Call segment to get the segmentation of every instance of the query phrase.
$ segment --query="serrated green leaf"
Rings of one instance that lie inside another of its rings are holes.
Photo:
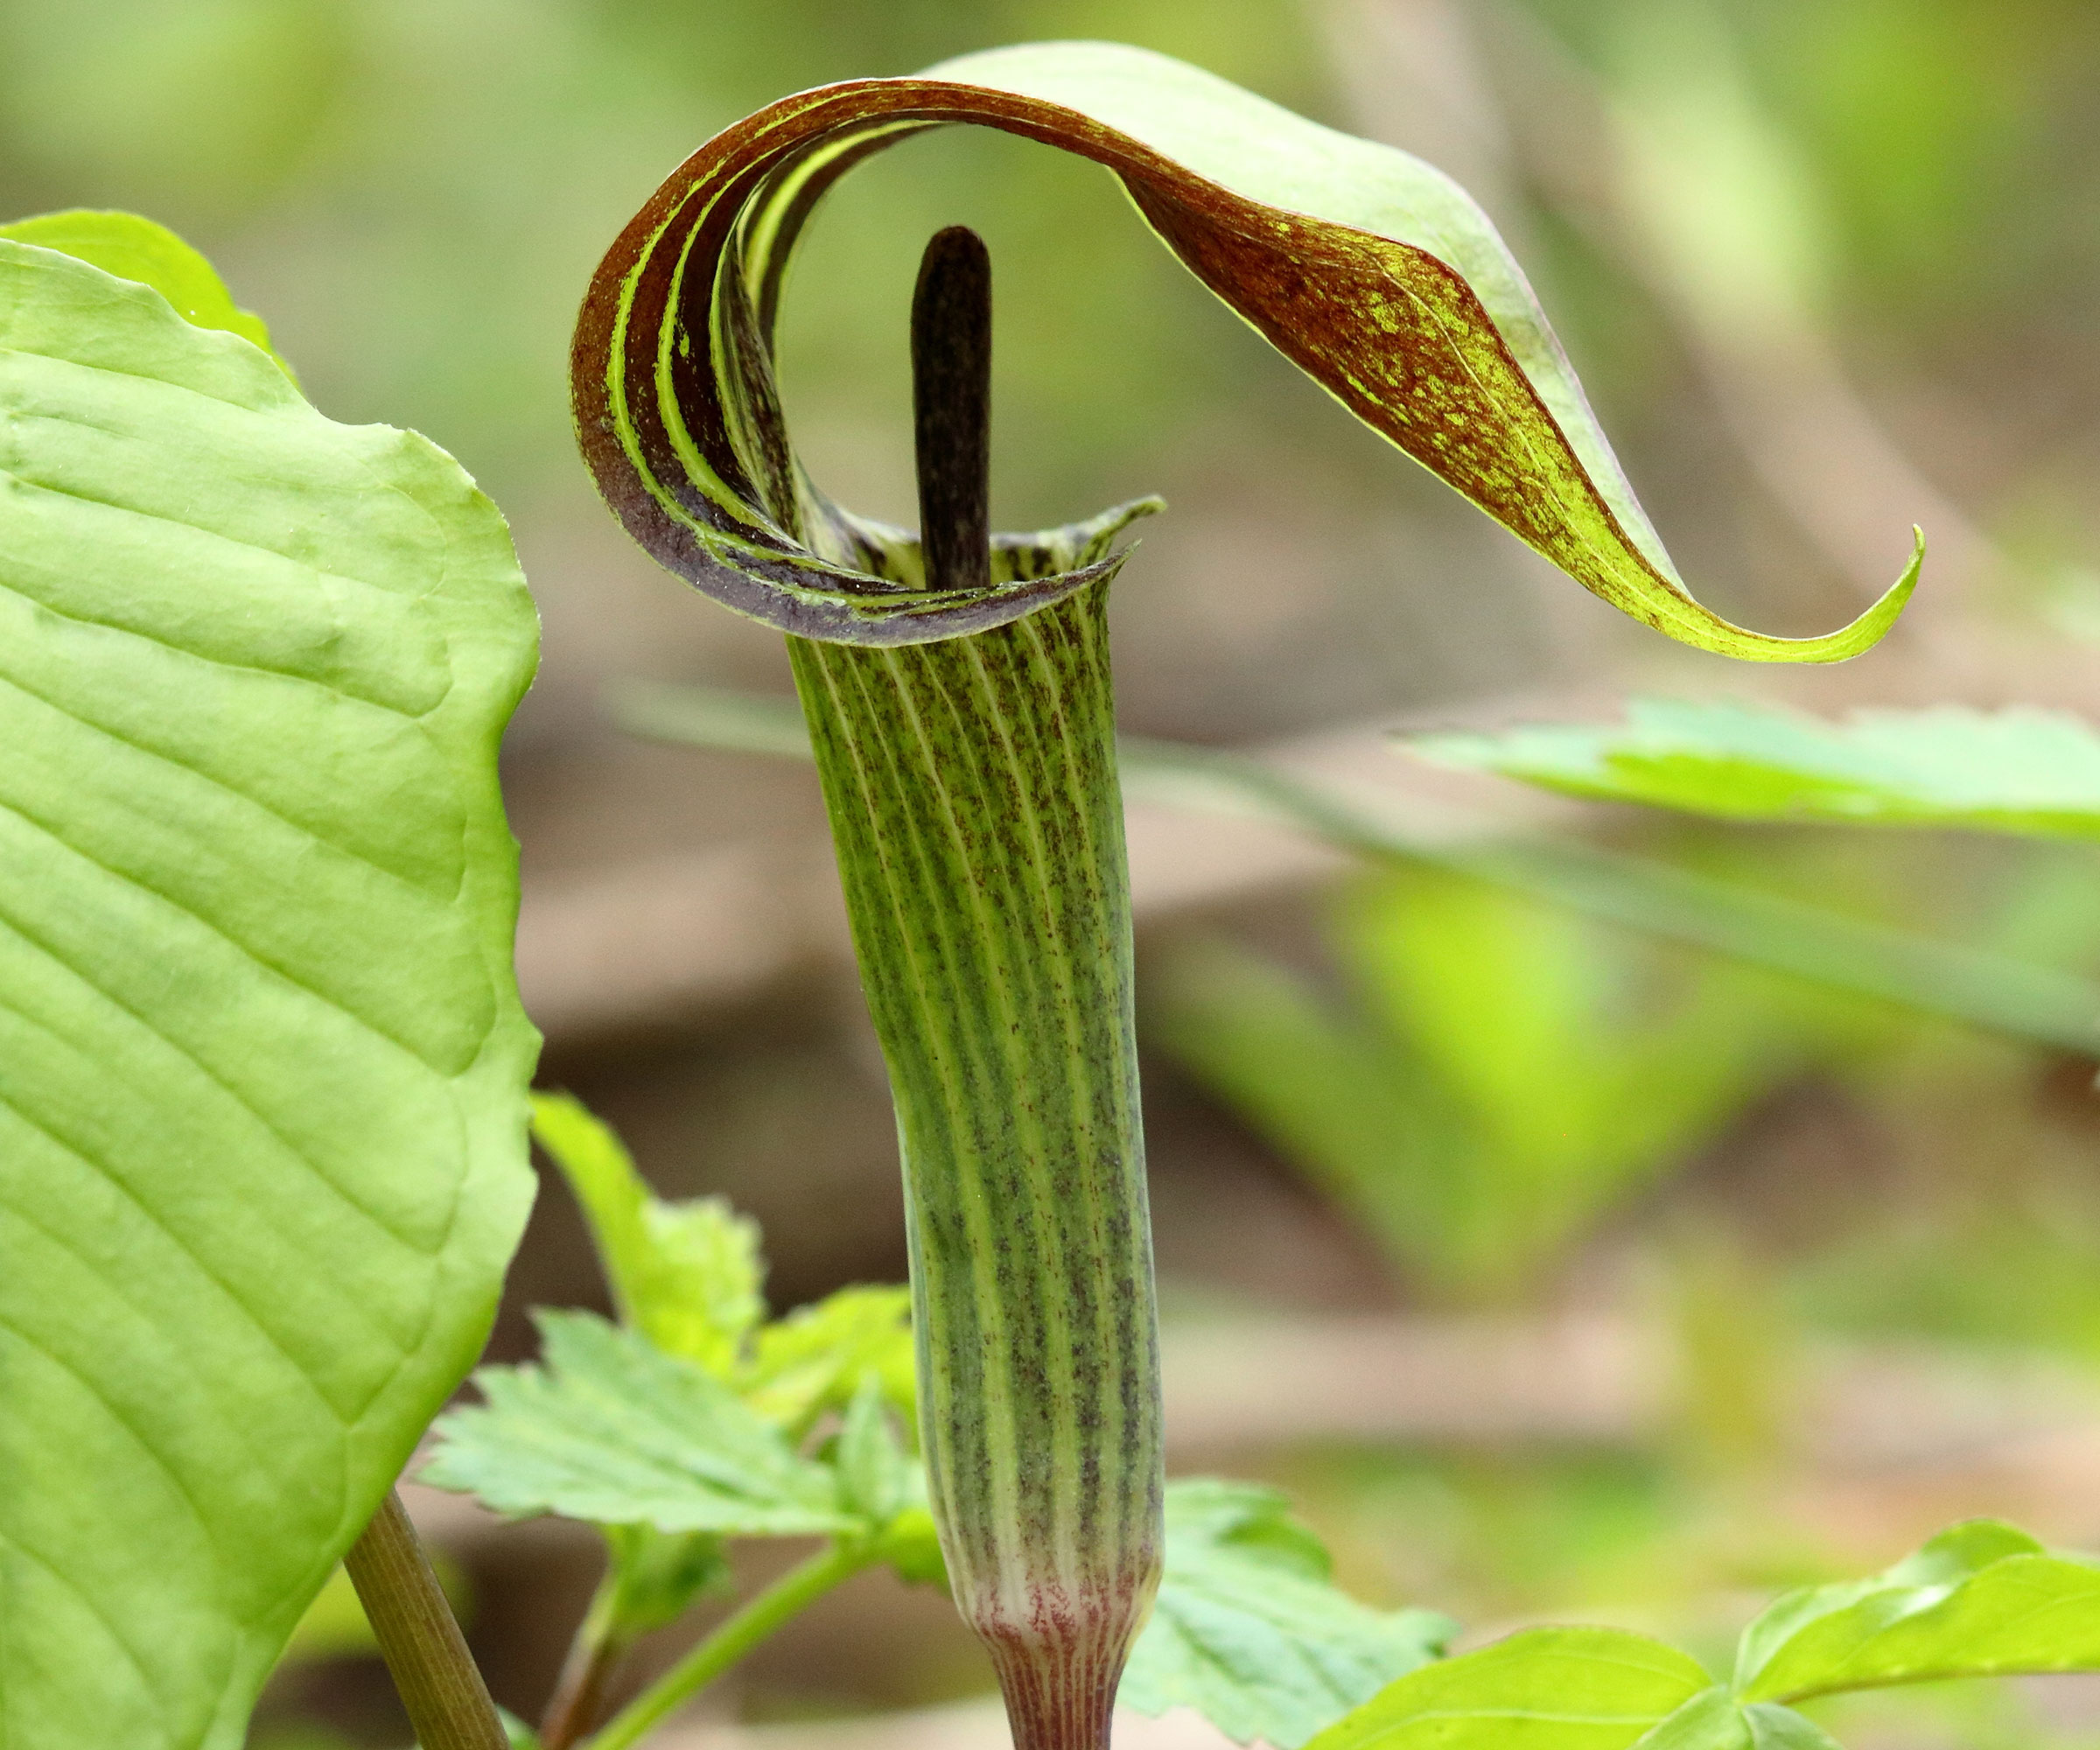
[[[1449,735],[1410,738],[1408,746],[1438,763],[1495,772],[1566,793],[1741,819],[1824,821],[1840,823],[1949,827],[2076,838],[2100,838],[2100,733],[2068,713],[2022,706],[1989,713],[1956,707],[1857,712],[1836,724],[1764,706],[1635,700],[1622,726],[1538,725],[1493,736]]]
[[[144,284],[161,294],[184,319],[195,326],[234,333],[264,351],[290,376],[290,368],[274,350],[266,324],[258,315],[238,305],[206,258],[171,230],[139,215],[124,212],[74,209],[37,215],[0,226],[0,238],[52,249],[85,262],[116,277]]]
[[[603,1525],[646,1523],[662,1532],[709,1531],[724,1535],[785,1536],[857,1532],[863,1522],[842,1506],[831,1471],[795,1453],[776,1429],[750,1410],[733,1391],[692,1362],[662,1352],[639,1332],[618,1327],[587,1312],[539,1312],[543,1362],[536,1365],[483,1368],[474,1377],[485,1404],[452,1411],[438,1421],[437,1452],[420,1474],[424,1481],[473,1495],[497,1512],[516,1516],[549,1513]]]
[[[159,292],[52,249],[0,238],[0,1738],[14,1750],[232,1750],[277,1652],[481,1346],[532,1192],[524,1151],[525,1086],[537,1047],[511,977],[517,875],[495,777],[498,738],[532,670],[537,627],[501,518],[452,459],[413,434],[329,423],[253,345],[183,319]]]
[[[1954,1527],[1879,1577],[1795,1592],[1780,1600],[1744,1631],[1734,1686],[1746,1699],[1785,1702],[1842,1690],[1963,1676],[2100,1670],[2100,1564],[2048,1552],[2027,1535],[1999,1522],[1978,1521]]]
[[[1614,1629],[1549,1628],[1524,1631],[1475,1651],[1423,1667],[1402,1677],[1311,1741],[1313,1750],[1628,1750],[1711,1685],[1711,1678],[1690,1656],[1644,1636]]]
[[[879,1381],[885,1399],[898,1410],[906,1431],[916,1431],[915,1369],[910,1320],[910,1291],[906,1287],[856,1285],[845,1288],[759,1330],[753,1359],[742,1383],[752,1407],[799,1438],[826,1412],[843,1411],[870,1374]]]
[[[668,1354],[683,1356],[725,1380],[738,1373],[750,1334],[765,1316],[760,1239],[757,1224],[718,1197],[671,1204],[654,1198],[615,1133],[569,1095],[536,1094],[533,1102],[533,1133],[565,1177],[584,1214],[620,1316]]]
[[[575,418],[587,463],[630,534],[663,564],[729,606],[795,634],[844,642],[909,645],[1006,623],[1113,573],[1108,542],[1140,505],[1067,529],[997,539],[990,582],[962,592],[929,592],[915,536],[849,514],[818,491],[793,457],[774,379],[771,340],[790,259],[806,220],[839,176],[875,152],[932,126],[967,122],[1016,132],[1095,160],[1116,175],[1153,230],[1202,283],[1356,416],[1604,599],[1684,642],[1752,661],[1834,661],[1868,648],[1893,621],[1915,582],[1923,540],[1889,593],[1851,626],[1821,639],[1775,640],[1730,624],[1692,598],[1642,510],[1521,270],[1477,205],[1446,176],[1408,154],[1323,128],[1185,63],[1114,43],[1037,43],[960,57],[911,78],[857,80],[785,97],[717,136],[665,181],[608,252],[586,297],[571,356]]]
[[[1292,1750],[1395,1678],[1436,1657],[1454,1626],[1432,1612],[1372,1610],[1330,1586],[1327,1553],[1311,1531],[1291,1517],[1282,1494],[1250,1485],[1200,1479],[1171,1482],[1166,1494],[1166,1566],[1152,1616],[1137,1642],[1118,1693],[1118,1704],[1148,1714],[1192,1707],[1239,1744],[1262,1743]]]

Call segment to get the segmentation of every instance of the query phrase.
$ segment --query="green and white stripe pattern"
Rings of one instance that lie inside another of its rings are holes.
[[[791,640],[794,668],[822,777],[867,998],[891,1068],[907,1186],[923,1427],[935,1504],[957,1603],[991,1650],[1022,1746],[1103,1744],[1116,1679],[1158,1579],[1162,1471],[1156,1329],[1132,1021],[1128,886],[1115,761],[1103,580],[1010,625],[939,643],[886,649]]]

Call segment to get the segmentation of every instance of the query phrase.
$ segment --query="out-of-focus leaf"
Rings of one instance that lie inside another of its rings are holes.
[[[2100,1052],[2100,987],[2071,973],[1881,926],[1662,862],[1565,839],[1498,840],[1454,832],[1450,820],[1420,822],[1397,799],[1384,807],[1294,776],[1257,759],[1224,750],[1123,738],[1118,760],[1126,792],[1167,806],[1256,815],[1370,857],[1449,869],[1631,928],[1824,984],[2063,1050]],[[632,732],[676,743],[808,759],[808,736],[794,702],[708,688],[623,687],[613,708]]]
[[[1412,750],[1443,764],[1493,771],[1564,792],[1741,819],[1830,821],[1843,823],[1950,827],[2081,838],[2100,837],[2100,733],[2066,713],[2022,706],[1986,713],[1955,707],[1857,712],[1843,724],[1828,723],[1768,707],[1636,700],[1622,726],[1532,725],[1494,736],[1451,735],[1410,738]]]
[[[1915,581],[1922,542],[1896,585],[1854,624],[1822,639],[1776,640],[1735,626],[1698,604],[1683,584],[1627,482],[1520,270],[1480,209],[1452,180],[1410,155],[1320,127],[1195,68],[1146,51],[1102,43],[1043,43],[966,56],[910,79],[855,80],[782,99],[718,135],[662,184],[600,263],[578,322],[571,363],[576,426],[598,486],[634,538],[663,564],[732,607],[794,634],[858,643],[915,643],[1006,622],[1114,570],[1109,542],[1141,505],[1068,529],[998,539],[990,582],[966,592],[928,592],[916,538],[846,513],[816,490],[792,456],[774,380],[772,337],[790,256],[808,216],[838,177],[877,151],[932,126],[966,122],[1027,136],[1096,160],[1116,175],[1153,229],[1205,284],[1356,415],[1603,598],[1684,642],[1749,660],[1834,661],[1868,648],[1892,622]]]
[[[1646,1637],[1613,1629],[1552,1628],[1528,1630],[1461,1656],[1425,1665],[1396,1681],[1310,1741],[1313,1750],[1628,1750],[1711,1687],[1711,1678],[1690,1656]]]
[[[1329,1558],[1316,1536],[1290,1516],[1284,1498],[1269,1488],[1208,1480],[1172,1482],[1166,1490],[1165,1572],[1153,1614],[1138,1641],[1118,1693],[1119,1704],[1151,1715],[1185,1706],[1195,1710],[1236,1742],[1292,1750],[1395,1678],[1437,1657],[1455,1625],[1427,1610],[1382,1612],[1361,1604],[1329,1585]]]
[[[1657,955],[1652,944],[1608,934],[1589,920],[1473,879],[1421,867],[1389,870],[1349,888],[1331,931],[1355,1000],[1342,1007],[1289,971],[1220,942],[1191,943],[1167,959],[1153,985],[1152,1031],[1178,1059],[1335,1197],[1412,1278],[1451,1298],[1494,1298],[1532,1278],[1544,1260],[1610,1204],[1690,1152],[1789,1065],[1800,1050],[1794,1007],[1773,979],[1726,962]]]
[[[620,1315],[668,1354],[684,1356],[724,1379],[738,1373],[751,1334],[765,1315],[759,1228],[718,1197],[673,1204],[654,1198],[618,1137],[570,1096],[539,1094],[533,1097],[533,1132],[564,1174],[584,1213]]]
[[[510,1750],[541,1750],[541,1741],[537,1732],[531,1726],[506,1709],[499,1707],[497,1712]]]
[[[275,351],[263,319],[237,304],[207,259],[169,229],[139,215],[125,212],[74,209],[37,215],[0,226],[0,237],[52,249],[88,262],[115,276],[147,284],[167,299],[179,315],[194,326],[235,333],[268,353],[290,376],[291,369]]]
[[[925,1504],[924,1467],[899,1441],[879,1378],[872,1373],[864,1376],[847,1408],[834,1447],[834,1463],[838,1474],[842,1504],[875,1526],[885,1526],[909,1507]]]
[[[1743,1704],[1724,1685],[1715,1685],[1692,1698],[1638,1741],[1638,1750],[1838,1750],[1838,1746],[1817,1725],[1790,1709],[1770,1703]]]
[[[856,1531],[861,1522],[842,1506],[831,1471],[795,1453],[778,1432],[698,1365],[655,1348],[641,1333],[615,1326],[589,1313],[544,1312],[538,1315],[545,1359],[538,1365],[484,1368],[474,1376],[485,1404],[452,1411],[439,1420],[438,1449],[420,1476],[435,1486],[472,1494],[496,1512],[519,1516],[550,1512],[597,1524],[648,1524],[664,1533],[703,1530],[728,1535],[807,1535]]]
[[[2100,1564],[2049,1552],[2026,1534],[1997,1521],[1976,1521],[1953,1527],[1879,1577],[1796,1592],[1780,1600],[1744,1632],[1734,1686],[1748,1700],[1790,1701],[1839,1690],[1962,1676],[2100,1670]]]
[[[603,1524],[598,1529],[607,1543],[609,1594],[604,1600],[612,1640],[623,1642],[676,1620],[697,1598],[730,1588],[733,1578],[720,1534],[709,1531],[664,1533],[645,1524]]]
[[[512,981],[517,866],[497,784],[497,742],[534,666],[537,625],[501,518],[452,459],[415,435],[325,420],[254,345],[181,318],[159,291],[50,248],[0,237],[0,1738],[14,1750],[231,1750],[279,1650],[481,1347],[531,1195],[524,1091],[537,1046]]]
[[[849,1403],[831,1450],[844,1503],[865,1519],[881,1558],[910,1584],[945,1584],[946,1573],[936,1528],[928,1506],[926,1469],[912,1447],[900,1438],[895,1412],[879,1374],[869,1371]]]
[[[909,1290],[902,1286],[850,1285],[760,1329],[752,1361],[742,1382],[747,1400],[755,1410],[797,1437],[827,1412],[844,1410],[870,1376],[878,1381],[886,1400],[900,1412],[906,1428],[915,1431],[916,1401]]]

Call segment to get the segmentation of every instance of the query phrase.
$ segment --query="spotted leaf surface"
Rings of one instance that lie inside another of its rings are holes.
[[[1143,50],[1101,43],[1046,43],[967,55],[911,78],[851,80],[780,99],[706,144],[662,184],[606,256],[587,296],[571,355],[575,414],[586,460],[626,529],[664,564],[738,610],[805,636],[864,643],[919,643],[1011,620],[1106,573],[1109,540],[1144,504],[1064,530],[998,538],[988,585],[931,595],[914,537],[847,513],[815,488],[792,455],[774,377],[773,332],[794,244],[818,200],[850,168],[914,133],[954,122],[993,127],[1091,158],[1114,173],[1155,233],[1210,290],[1362,419],[1601,598],[1685,643],[1755,661],[1829,661],[1858,654],[1891,624],[1914,582],[1922,544],[1889,593],[1851,626],[1819,639],[1774,639],[1731,624],[1693,599],[1642,510],[1522,274],[1480,210],[1456,184],[1417,158],[1319,126],[1188,65]]]

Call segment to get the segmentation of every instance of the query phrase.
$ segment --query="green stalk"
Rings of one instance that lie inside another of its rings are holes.
[[[618,1606],[621,1588],[618,1570],[610,1564],[577,1631],[539,1726],[541,1750],[567,1750],[588,1731],[604,1699],[605,1692],[630,1647],[632,1636],[622,1632]]]
[[[817,1599],[878,1558],[880,1545],[870,1540],[850,1544],[835,1543],[796,1566],[741,1606],[588,1740],[586,1750],[626,1750],[683,1703],[739,1661]]]
[[[344,1563],[423,1750],[508,1750],[508,1736],[397,1493],[392,1491],[346,1556]]]
[[[1158,1579],[1163,1468],[1156,1324],[1133,1025],[1131,932],[1102,581],[1007,625],[932,643],[882,649],[790,638],[792,662],[822,778],[867,1000],[890,1069],[906,1181],[925,1446],[934,1508],[958,1608],[989,1648],[1019,1750],[1096,1750],[1105,1744],[1116,1684]],[[980,244],[943,234],[930,249],[914,312],[923,532],[929,564],[984,563],[982,429],[990,285]],[[928,409],[937,396],[975,405]]]

